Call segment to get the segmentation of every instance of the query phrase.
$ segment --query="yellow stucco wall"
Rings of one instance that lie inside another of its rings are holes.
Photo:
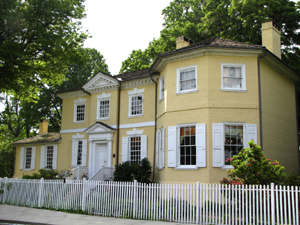
[[[295,92],[295,84],[271,68],[263,62],[261,62],[261,74],[262,96],[262,106],[263,148],[265,155],[272,160],[278,160],[285,168],[287,173],[299,171],[298,158],[297,131],[296,109]]]

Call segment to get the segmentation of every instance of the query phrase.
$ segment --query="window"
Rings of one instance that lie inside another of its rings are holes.
[[[40,167],[42,170],[43,168],[50,169],[57,169],[57,145],[50,145],[46,146],[41,146]]]
[[[32,150],[32,149],[31,147],[27,147],[26,149],[25,147],[25,168],[23,169],[30,169],[31,167]]]
[[[164,167],[164,160],[165,142],[165,128],[162,128],[158,130],[156,134],[156,167],[159,169],[163,169]]]
[[[163,75],[160,80],[160,99],[161,101],[164,97],[165,87],[165,76]]]
[[[212,124],[212,128],[213,132],[212,137],[213,143],[213,167],[222,167],[226,169],[233,167],[229,165],[225,165],[225,161],[228,157],[230,160],[233,156],[238,154],[242,149],[247,147],[250,140],[252,140],[257,144],[257,128],[256,124],[238,123],[232,123],[227,122],[220,124]]]
[[[147,157],[147,137],[146,135],[142,135],[143,131],[144,130],[138,130],[134,128],[132,131],[128,131],[126,132],[128,136],[129,137],[122,137],[122,163],[126,162],[127,161],[132,162],[136,162],[140,163],[143,158]]]
[[[189,67],[181,68],[177,69],[177,93],[184,93],[193,92],[197,90],[197,67],[195,66],[191,66]]]
[[[128,161],[132,162],[135,162],[140,163],[141,159],[141,137],[139,136],[135,137],[130,137],[130,160]]]
[[[35,163],[36,147],[32,146],[33,147],[21,147],[20,152],[20,166],[19,168],[23,170],[31,170],[35,169]]]
[[[77,133],[77,135],[73,135],[72,137],[73,141],[72,146],[72,163],[71,167],[82,166],[86,166],[87,147],[87,140],[82,138],[84,138],[84,135],[81,135]]]
[[[221,90],[236,91],[246,90],[245,89],[245,65],[243,64],[223,64],[221,65],[222,81],[222,85]]]
[[[78,100],[74,100],[74,122],[77,123],[83,123],[85,119],[85,105],[86,99],[83,99],[79,98]]]
[[[206,134],[205,132],[206,128],[205,124],[183,124],[185,125],[172,126],[168,127],[168,167],[174,167],[178,169],[196,169],[199,167],[206,167]]]
[[[102,94],[97,96],[97,120],[105,120],[109,119],[110,104],[110,100],[111,94],[102,93]]]
[[[128,116],[129,118],[133,117],[142,116],[143,114],[143,97],[144,89],[140,89],[134,88],[134,90],[132,91],[128,91],[129,97],[129,105]]]

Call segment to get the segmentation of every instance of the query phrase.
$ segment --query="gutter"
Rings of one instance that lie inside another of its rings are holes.
[[[259,127],[260,131],[260,144],[262,151],[263,149],[263,143],[262,126],[262,109],[261,92],[261,83],[260,66],[260,59],[261,59],[268,55],[268,51],[265,51],[265,54],[257,58],[259,59],[257,60],[258,66],[258,80],[259,94],[258,92],[259,96],[259,117],[260,129]]]
[[[120,105],[121,99],[120,101],[121,93],[121,82],[119,81],[118,97],[118,112],[117,116],[118,114],[117,123],[117,142],[116,157],[116,165],[120,164],[119,163],[119,150],[120,150],[119,146],[120,140],[119,142],[120,132]]]
[[[298,82],[299,83],[295,83],[295,96],[296,112],[296,121],[297,129],[296,127],[297,132],[297,136],[298,150],[297,148],[298,154],[298,171],[300,174],[300,166],[299,168],[300,162],[300,157],[299,144],[300,146],[299,139],[299,134],[300,136],[299,131],[299,106],[298,108],[299,101],[299,97],[297,89],[297,87],[300,83]]]
[[[153,171],[152,182],[154,182],[155,169],[156,161],[155,163],[156,155],[156,140],[157,142],[156,138],[157,122],[157,83],[153,78],[151,74],[150,77],[151,75],[151,79],[155,84],[155,121],[154,138],[154,146],[153,151],[154,149],[153,158]],[[149,73],[150,75],[150,72]]]

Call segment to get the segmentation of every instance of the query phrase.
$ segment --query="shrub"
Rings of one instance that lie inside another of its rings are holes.
[[[151,165],[148,159],[144,158],[141,162],[140,164],[136,163],[131,163],[128,161],[121,164],[115,166],[114,177],[114,181],[133,181],[134,179],[142,183],[150,183],[151,171]]]
[[[272,162],[264,156],[260,146],[256,145],[253,140],[248,143],[249,147],[244,149],[237,155],[233,156],[231,161],[231,165],[235,168],[228,170],[228,178],[225,178],[219,182],[223,184],[268,184],[273,183],[278,184],[283,182],[285,178],[284,167],[280,165],[277,161]]]
[[[299,174],[296,173],[292,173],[290,174],[286,177],[284,181],[284,185],[293,186],[300,186],[300,178]]]
[[[40,169],[39,172],[39,174],[34,173],[30,176],[31,175],[23,175],[22,179],[42,179],[40,178],[49,179],[58,179],[58,172],[57,170],[49,169]]]

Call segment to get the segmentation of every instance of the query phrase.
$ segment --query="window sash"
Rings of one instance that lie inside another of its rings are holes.
[[[182,165],[196,165],[196,131],[195,126],[183,126],[185,127],[180,127],[179,138],[179,149],[180,160],[179,164]]]
[[[143,111],[143,97],[141,96],[134,96],[132,97],[131,98],[131,115],[142,115]]]
[[[135,162],[140,163],[141,161],[141,138],[140,136],[136,136],[134,137],[130,137],[130,144],[129,142],[130,148],[130,156],[129,161],[131,162]]]
[[[231,159],[233,156],[238,154],[244,147],[244,132],[243,125],[224,125],[224,160]]]
[[[77,158],[77,165],[82,165],[82,153],[83,145],[83,141],[78,141],[78,145]]]
[[[110,104],[109,100],[102,100],[104,101],[100,101],[99,113],[99,117],[102,118],[108,118],[109,116],[109,102]]]
[[[179,79],[180,91],[182,91],[196,89],[196,79],[195,68],[192,69],[184,70],[183,70],[179,72]]]
[[[77,105],[76,110],[76,121],[84,121],[85,113],[85,105]]]
[[[29,147],[27,149],[26,147],[25,156],[25,169],[31,169],[31,165],[32,153],[32,149],[33,148]]]
[[[47,146],[46,159],[46,168],[51,169],[53,168],[53,160],[54,150],[54,146]]]
[[[160,93],[160,97],[161,99],[164,98],[165,85],[164,78],[163,76],[161,79],[161,84],[160,89],[161,87]]]
[[[243,87],[243,76],[242,67],[240,66],[223,66],[223,88],[236,89],[242,89]]]

